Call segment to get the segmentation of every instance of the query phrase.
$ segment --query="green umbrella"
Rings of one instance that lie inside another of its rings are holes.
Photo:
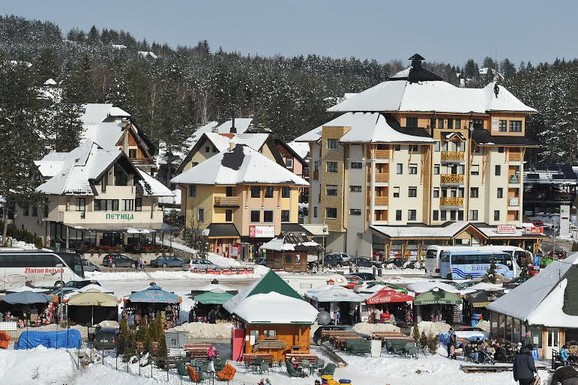
[[[209,305],[221,305],[228,301],[234,295],[226,292],[207,292],[194,296],[192,299],[202,304]]]

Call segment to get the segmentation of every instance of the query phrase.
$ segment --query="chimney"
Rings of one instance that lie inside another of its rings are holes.
[[[422,63],[420,63],[426,59],[422,57],[422,56],[416,53],[411,57],[408,59],[411,60],[411,65],[413,69],[422,68]]]
[[[231,124],[230,133],[235,133],[236,135],[237,131],[235,125],[235,117],[233,113]]]

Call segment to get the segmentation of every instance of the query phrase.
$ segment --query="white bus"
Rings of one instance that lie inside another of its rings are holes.
[[[426,273],[434,277],[441,277],[440,266],[440,256],[442,251],[447,250],[474,250],[485,251],[483,250],[498,252],[504,252],[513,256],[513,259],[519,271],[519,266],[524,260],[528,261],[532,261],[532,254],[529,252],[517,246],[501,245],[477,246],[441,246],[436,245],[427,247],[425,265]]]
[[[490,268],[493,259],[496,264],[496,273],[500,274],[509,279],[511,279],[519,275],[519,269],[512,255],[505,252],[486,250],[481,251],[473,249],[468,250],[462,249],[457,250],[445,250],[441,252],[440,261],[440,275],[444,278],[452,280],[469,279],[479,278],[485,275]]]
[[[28,250],[13,248],[0,248],[0,291],[3,291],[23,286],[29,281],[33,286],[57,286],[71,280],[83,280],[84,274],[81,257],[78,254],[72,253],[55,252],[50,250]]]

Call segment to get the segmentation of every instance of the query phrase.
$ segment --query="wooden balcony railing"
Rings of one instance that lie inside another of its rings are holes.
[[[464,175],[460,174],[444,174],[440,175],[440,180],[441,184],[463,184],[464,182]]]
[[[460,197],[441,197],[440,200],[440,206],[462,207],[464,203],[464,198]]]
[[[238,197],[214,197],[214,206],[221,207],[237,207],[240,205],[240,201]]]
[[[385,183],[389,181],[389,174],[387,173],[376,173],[375,176],[375,182],[378,183]],[[370,181],[371,183],[371,174],[368,174],[367,180],[369,184]]]
[[[508,160],[511,161],[521,161],[522,159],[522,157],[521,152],[508,152]]]
[[[377,206],[387,206],[388,204],[388,197],[386,196],[375,196],[374,199],[374,204]]]
[[[389,159],[389,150],[385,149],[376,149],[375,152],[375,158],[378,159]]]
[[[465,157],[464,155],[465,153],[464,152],[454,151],[444,151],[446,152],[441,152],[441,160],[447,162],[463,162]]]

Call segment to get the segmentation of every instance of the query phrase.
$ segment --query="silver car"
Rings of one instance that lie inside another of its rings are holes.
[[[193,258],[191,259],[186,261],[182,266],[183,270],[194,271],[214,269],[219,269],[219,266],[206,259],[198,258]]]

